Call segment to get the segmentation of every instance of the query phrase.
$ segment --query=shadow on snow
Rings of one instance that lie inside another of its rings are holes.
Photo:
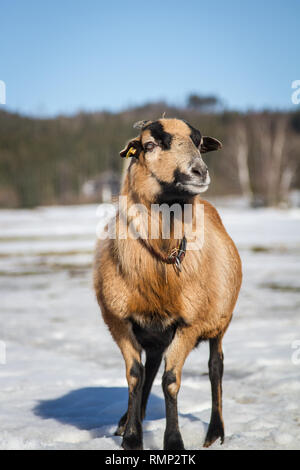
[[[36,415],[44,419],[54,419],[62,423],[75,426],[81,430],[87,430],[98,429],[104,426],[113,425],[117,426],[118,421],[127,409],[128,389],[124,387],[87,387],[72,391],[58,398],[49,400],[41,400],[33,410]],[[165,416],[164,400],[154,395],[151,395],[148,403],[146,420],[154,420],[164,418]]]

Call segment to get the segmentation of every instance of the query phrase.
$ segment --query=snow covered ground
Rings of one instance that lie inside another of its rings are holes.
[[[91,206],[40,208],[33,210],[0,210],[0,394],[1,398],[0,449],[120,449],[121,438],[113,435],[117,422],[127,405],[127,389],[122,358],[102,321],[92,290],[91,264],[97,224],[105,212]],[[226,438],[224,445],[214,444],[211,449],[300,449],[300,241],[300,210],[296,209],[285,211],[275,210],[235,208],[218,205],[225,225],[240,249],[244,273],[243,286],[233,320],[224,340],[225,368],[223,385]],[[179,401],[180,425],[187,449],[201,449],[210,414],[210,387],[207,372],[208,348],[204,343],[188,357],[184,369]],[[144,444],[146,449],[161,449],[165,422],[160,373],[155,383],[144,425]]]

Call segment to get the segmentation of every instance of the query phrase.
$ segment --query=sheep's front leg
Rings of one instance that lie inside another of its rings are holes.
[[[166,353],[165,360],[165,369],[162,384],[165,398],[166,416],[166,428],[164,436],[164,450],[184,450],[184,445],[179,428],[178,421],[177,396],[180,388],[182,367],[188,354],[193,348],[197,340],[197,335],[194,328],[189,327],[185,327],[177,331],[174,338]]]
[[[143,449],[142,426],[141,408],[143,384],[144,382],[144,368],[141,362],[141,357],[137,358],[132,355],[129,360],[125,359],[127,372],[127,377],[129,392],[127,420],[123,437],[122,446],[124,449],[133,450]]]
[[[162,352],[158,347],[157,350],[150,350],[146,351],[145,376],[142,394],[141,407],[141,417],[143,421],[145,415],[148,398],[149,396],[154,379],[161,363],[163,351]],[[115,435],[123,436],[127,421],[128,411],[121,417]]]
[[[180,385],[173,370],[166,370],[163,376],[163,380],[162,382],[165,399],[166,417],[166,427],[164,437],[164,450],[184,450],[184,445],[179,428],[178,421],[177,398],[178,393]]]
[[[124,435],[123,436],[122,447],[127,450],[139,450],[143,449],[142,423],[141,420],[141,404],[144,379],[144,367],[141,362],[141,351],[131,334],[127,329],[127,324],[124,328],[122,337],[119,330],[118,344],[124,357],[126,368],[126,376],[128,384],[128,393],[129,391],[128,406]]]
[[[141,348],[132,334],[131,327],[129,323],[107,314],[106,319],[111,333],[119,347],[125,360],[127,382],[129,395],[128,402],[128,410],[123,423],[122,423],[125,428],[123,436],[122,447],[128,450],[139,450],[143,449],[143,442],[141,416],[142,393],[144,380],[144,367],[141,361]]]

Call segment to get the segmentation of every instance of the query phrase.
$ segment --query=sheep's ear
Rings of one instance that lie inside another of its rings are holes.
[[[202,142],[200,146],[200,152],[203,153],[218,150],[221,148],[222,148],[222,143],[216,139],[211,137],[205,136],[202,138]]]
[[[143,149],[142,145],[139,138],[135,138],[130,141],[129,142],[124,149],[120,151],[120,155],[122,158],[127,157],[125,158],[132,157],[138,158],[140,154]]]

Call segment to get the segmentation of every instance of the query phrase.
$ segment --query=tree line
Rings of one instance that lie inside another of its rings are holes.
[[[300,111],[290,112],[263,111],[242,113],[222,110],[218,99],[214,97],[204,97],[190,94],[185,107],[174,107],[163,102],[147,104],[116,113],[105,111],[94,113],[79,113],[71,117],[61,116],[49,119],[32,118],[4,111],[0,111],[0,207],[33,207],[38,205],[65,204],[73,204],[87,202],[99,202],[97,194],[88,197],[81,192],[85,181],[95,178],[105,171],[110,170],[121,175],[123,162],[118,153],[127,140],[136,135],[132,125],[136,120],[157,119],[165,112],[167,117],[176,117],[185,119],[204,134],[213,136],[224,142],[222,151],[204,156],[209,167],[213,182],[209,190],[209,195],[244,195],[252,205],[270,206],[287,203],[291,189],[300,187]]]

